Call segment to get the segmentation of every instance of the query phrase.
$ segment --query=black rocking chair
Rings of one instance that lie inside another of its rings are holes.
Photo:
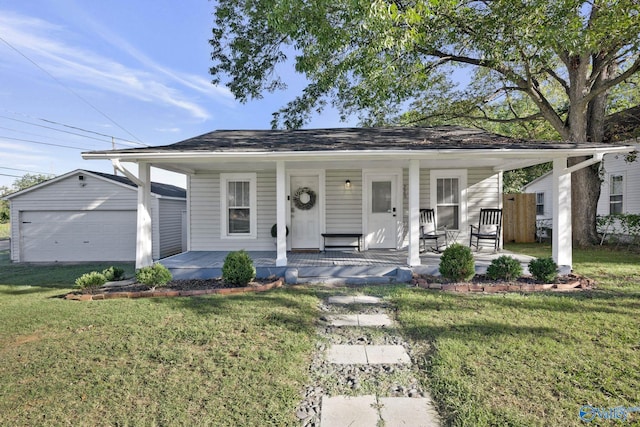
[[[435,241],[435,246],[431,246],[431,249],[437,252],[439,252],[441,246],[446,246],[446,230],[438,230],[436,223],[435,213],[433,209],[420,209],[420,240],[421,252],[427,251],[426,241]],[[441,245],[437,239],[444,239],[445,243]]]
[[[498,252],[501,235],[502,217],[502,209],[481,209],[478,227],[471,225],[470,240],[470,247],[475,246],[477,252],[480,248],[480,240],[489,240],[494,241],[494,251]],[[473,242],[475,237],[475,243]]]

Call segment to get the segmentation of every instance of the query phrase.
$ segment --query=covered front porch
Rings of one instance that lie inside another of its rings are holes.
[[[437,275],[441,253],[425,252],[420,254],[420,265],[409,267],[407,263],[407,250],[375,250],[361,251],[289,252],[287,256],[288,262],[287,266],[276,266],[277,251],[247,251],[253,261],[258,278],[266,278],[271,276],[286,277],[288,283],[303,283],[313,281],[346,281],[354,283],[395,283],[410,282],[412,273]],[[212,278],[221,276],[223,263],[228,251],[189,251],[160,260],[172,273],[175,279]],[[529,262],[532,258],[526,255],[514,254],[505,251],[499,252],[474,252],[476,273],[483,274],[493,259],[505,254],[511,255],[521,262],[525,271]]]

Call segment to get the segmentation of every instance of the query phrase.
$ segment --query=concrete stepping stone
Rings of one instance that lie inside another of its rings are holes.
[[[355,314],[343,315],[327,315],[326,318],[330,325],[340,327],[349,326],[358,327],[359,325],[358,315]]]
[[[384,427],[440,427],[439,417],[433,406],[431,399],[427,398],[393,397],[381,397],[379,400],[381,417],[384,422]]]
[[[410,358],[403,346],[399,345],[331,345],[327,352],[327,359],[330,363],[339,364],[400,364],[411,363]]]
[[[374,427],[378,425],[379,418],[379,412],[376,406],[377,401],[375,395],[366,395],[357,397],[341,396],[335,396],[333,397],[323,396],[321,406],[321,412],[320,427],[343,427],[347,426],[354,427]]]
[[[380,298],[371,296],[363,295],[350,296],[344,295],[338,295],[334,296],[330,296],[327,301],[331,304],[341,304],[345,305],[352,304],[380,304],[383,300]]]
[[[327,359],[330,363],[339,364],[367,364],[367,356],[364,345],[333,345],[329,347],[327,354]]]
[[[355,327],[376,327],[389,326],[393,323],[390,317],[386,314],[342,314],[338,315],[330,315],[324,316],[331,326],[342,327],[348,326]]]
[[[411,363],[411,359],[402,345],[367,345],[365,349],[367,357],[367,362],[370,364],[407,364]]]
[[[358,323],[360,327],[369,327],[384,326],[388,326],[392,325],[392,321],[390,317],[386,314],[358,314]]]

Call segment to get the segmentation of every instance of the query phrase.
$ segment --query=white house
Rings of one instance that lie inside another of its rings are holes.
[[[136,259],[137,187],[126,177],[84,170],[76,170],[7,196],[10,203],[11,231],[11,261],[16,262],[73,262],[96,261],[132,261]],[[150,243],[150,255],[154,260],[182,252],[183,216],[186,208],[186,191],[178,187],[157,183],[150,183],[150,198],[148,208],[152,218],[152,229]]]
[[[149,181],[150,166],[187,174],[188,251],[224,251],[236,249],[276,251],[275,266],[286,266],[288,250],[323,250],[327,244],[357,244],[357,237],[362,236],[362,249],[389,249],[406,251],[408,267],[420,265],[419,244],[419,208],[434,208],[439,225],[447,225],[453,239],[469,243],[469,224],[477,223],[480,209],[501,207],[502,171],[554,161],[554,200],[564,200],[557,207],[554,217],[563,232],[554,234],[554,256],[559,265],[571,267],[570,173],[599,161],[605,153],[631,152],[631,147],[606,144],[581,144],[516,140],[478,130],[449,126],[430,128],[359,128],[235,131],[216,131],[166,146],[82,153],[85,159],[108,159],[139,186],[137,267],[152,263]],[[574,156],[594,156],[589,160],[568,168],[567,159]],[[140,168],[136,177],[121,166],[121,162],[136,162]],[[351,236],[342,241],[323,238],[323,234]],[[274,224],[277,231],[275,243],[270,231]]]
[[[625,153],[611,153],[604,156],[602,164],[602,186],[597,208],[597,214],[603,216],[611,214],[624,213],[640,214],[640,160],[629,162]],[[551,171],[534,180],[523,187],[523,192],[536,194],[536,217],[539,225],[543,228],[551,228],[553,205],[552,190],[553,184]],[[633,145],[636,151],[640,151],[640,145],[635,140],[626,142]]]

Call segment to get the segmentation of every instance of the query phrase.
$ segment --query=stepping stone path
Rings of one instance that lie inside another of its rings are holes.
[[[318,330],[321,340],[317,346],[317,353],[310,367],[314,383],[306,388],[305,397],[296,414],[304,427],[338,427],[349,426],[375,427],[379,426],[428,427],[440,427],[440,421],[430,397],[415,378],[417,369],[412,363],[409,344],[395,331],[395,324],[389,315],[391,307],[380,298],[369,296],[351,296],[342,295],[329,297],[320,307],[326,314],[321,317],[321,325]]]

